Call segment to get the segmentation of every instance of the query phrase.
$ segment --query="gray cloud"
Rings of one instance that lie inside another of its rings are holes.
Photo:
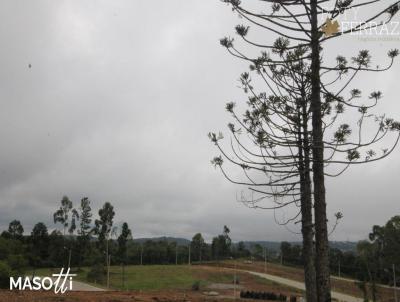
[[[1,2],[0,19],[0,36],[3,44],[0,50],[0,136],[2,148],[0,155],[0,200],[1,204],[0,227],[5,228],[10,220],[20,218],[28,231],[35,222],[44,221],[52,228],[51,215],[57,207],[62,195],[66,194],[77,203],[82,196],[89,196],[96,210],[106,201],[111,201],[117,210],[116,222],[127,221],[133,229],[134,236],[174,235],[188,237],[200,231],[209,239],[220,231],[224,224],[230,225],[233,239],[296,240],[300,237],[275,224],[273,212],[249,210],[235,200],[241,189],[230,184],[209,164],[210,158],[217,153],[205,135],[211,130],[225,130],[229,117],[223,109],[227,100],[245,100],[237,87],[237,77],[248,65],[229,56],[218,44],[219,37],[233,33],[233,26],[240,21],[225,5],[216,1],[159,1],[153,4],[146,1],[41,1],[29,2],[12,0]],[[345,216],[333,238],[339,240],[354,240],[366,237],[372,224],[381,224],[400,210],[395,190],[400,164],[399,151],[389,159],[370,166],[354,168],[339,179],[329,180],[327,185],[330,215],[340,209]],[[392,70],[378,77],[372,76],[360,80],[361,87],[377,87],[385,93],[385,103],[379,108],[399,119],[399,106],[396,88],[399,63]],[[325,50],[328,56],[340,49],[350,55],[349,49],[371,48],[379,59],[383,57],[387,49],[395,47],[399,42],[360,42],[353,37]]]

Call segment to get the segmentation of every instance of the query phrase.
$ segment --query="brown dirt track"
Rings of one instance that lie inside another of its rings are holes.
[[[293,267],[283,266],[278,264],[272,263],[267,263],[267,273],[273,275],[293,280],[298,281],[304,282],[304,274],[302,269]],[[363,298],[362,291],[356,286],[355,282],[331,278],[331,282],[332,290],[349,295],[361,298]],[[236,266],[237,269],[259,272],[264,273],[264,262],[254,262],[250,264],[246,264],[242,262],[237,261]],[[390,302],[394,301],[394,296],[393,289],[389,288],[379,287],[378,290],[378,300],[381,301]],[[224,261],[219,264],[219,266],[224,267],[234,268],[235,266],[233,261]]]

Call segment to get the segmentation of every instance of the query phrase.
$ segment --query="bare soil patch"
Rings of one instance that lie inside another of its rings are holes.
[[[277,276],[293,280],[298,281],[304,282],[304,273],[301,268],[291,267],[281,265],[273,263],[267,263],[267,268],[266,273]],[[355,281],[349,281],[332,278],[331,281],[332,290],[349,295],[356,297],[363,298],[363,294],[361,290],[357,286]],[[245,270],[264,273],[264,262],[243,263],[245,261],[237,261],[236,264],[232,261],[224,261],[217,264],[212,264],[212,266],[220,267],[233,268],[235,267],[239,270]],[[379,287],[378,290],[378,300],[388,302],[394,301],[394,294],[393,289],[389,288]]]

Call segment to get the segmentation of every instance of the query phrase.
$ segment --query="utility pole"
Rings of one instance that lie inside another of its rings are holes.
[[[397,296],[396,281],[396,275],[395,268],[395,264],[393,264],[393,272],[394,288],[394,294],[395,302],[398,302]]]
[[[108,239],[107,237],[106,244],[106,256],[107,272],[107,290],[109,287],[109,277],[110,263],[109,248],[108,243]]]
[[[126,290],[125,285],[125,266],[127,262],[127,249],[125,249],[125,253],[124,260],[122,264],[122,275],[123,289]]]
[[[264,248],[264,273],[268,272],[267,271],[267,251],[265,246]]]
[[[122,264],[122,288],[125,289],[125,266],[126,265]]]
[[[200,245],[199,261],[201,265],[202,259],[202,245]]]
[[[109,289],[109,284],[110,268],[110,263],[111,255],[108,255],[107,266],[107,289]]]
[[[237,265],[236,260],[235,258],[234,267],[234,300],[236,300],[236,292],[237,276],[236,269]]]
[[[140,260],[140,265],[143,265],[143,246],[141,243],[141,247]]]
[[[68,268],[72,267],[70,266],[71,262],[71,247],[69,250],[68,266]]]
[[[191,265],[191,246],[189,243],[188,257],[188,265]]]

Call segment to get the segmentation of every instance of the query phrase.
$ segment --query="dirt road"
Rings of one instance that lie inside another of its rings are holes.
[[[72,291],[105,291],[105,289],[104,289],[87,284],[79,281],[74,281],[73,279],[72,284]]]
[[[275,282],[289,286],[295,288],[302,290],[305,290],[305,286],[304,283],[272,275],[250,271],[246,271],[246,272]],[[365,301],[363,299],[344,294],[333,291],[330,293],[332,294],[332,298],[339,300],[337,301],[354,302],[361,302]]]

